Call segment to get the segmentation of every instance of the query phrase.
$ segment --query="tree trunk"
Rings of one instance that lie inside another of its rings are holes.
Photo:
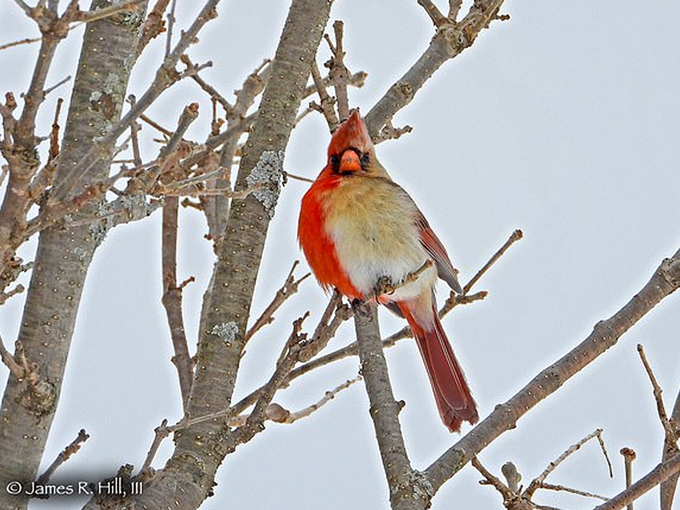
[[[104,238],[106,231],[103,223],[96,222],[77,226],[66,225],[50,227],[41,233],[19,335],[19,340],[29,361],[38,365],[39,382],[10,377],[4,395],[0,417],[0,485],[3,489],[8,481],[28,482],[35,479],[59,398],[67,358],[85,278],[95,249]],[[143,2],[138,9],[87,24],[72,96],[55,183],[59,183],[92,146],[120,117],[129,75],[134,62],[140,29],[146,7]],[[81,190],[88,183],[108,176],[112,156],[111,151],[102,147],[102,155],[73,192]],[[28,502],[25,498],[9,496],[5,490],[0,490],[0,509],[25,509]],[[74,220],[91,217],[96,213],[96,205],[91,205],[73,215]],[[94,0],[91,9],[109,6],[108,0]]]
[[[328,19],[331,1],[293,0],[272,66],[272,73],[264,92],[257,120],[243,150],[236,189],[242,190],[255,183],[264,183],[266,187],[232,203],[224,238],[219,244],[219,251],[208,305],[201,324],[195,376],[187,409],[188,417],[196,417],[227,408],[230,404],[245,338],[246,327],[267,231],[279,195],[283,168],[283,155],[308,79],[311,65]],[[135,508],[159,509],[172,508],[191,510],[198,508],[212,490],[215,473],[227,454],[235,451],[238,441],[223,419],[214,419],[175,433],[175,451],[165,466],[134,501]],[[108,508],[112,501],[92,501],[87,505],[87,509]],[[125,508],[125,502],[120,502],[116,508]]]

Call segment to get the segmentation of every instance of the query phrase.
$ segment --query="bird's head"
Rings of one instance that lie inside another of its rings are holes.
[[[359,173],[370,173],[371,168],[378,167],[382,169],[376,160],[374,147],[365,124],[358,110],[355,110],[346,121],[341,124],[332,135],[328,150],[328,166],[334,174],[349,175]]]

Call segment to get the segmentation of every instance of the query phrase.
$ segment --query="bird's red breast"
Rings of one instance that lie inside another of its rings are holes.
[[[335,288],[344,295],[353,299],[362,297],[360,292],[354,287],[345,271],[340,265],[334,243],[326,229],[327,207],[324,203],[328,196],[341,182],[340,176],[330,176],[318,179],[303,197],[298,227],[298,237],[305,256],[319,283],[327,290]]]

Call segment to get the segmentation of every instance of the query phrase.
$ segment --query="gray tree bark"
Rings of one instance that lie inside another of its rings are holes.
[[[65,367],[85,278],[94,252],[105,236],[103,224],[96,222],[79,226],[50,227],[41,233],[20,331],[19,340],[29,361],[38,365],[39,382],[10,377],[4,394],[0,416],[0,485],[3,489],[8,481],[31,481],[35,479],[60,394]],[[134,11],[114,16],[88,24],[80,56],[56,178],[57,184],[109,128],[119,120],[129,76],[134,60],[146,6],[144,2]],[[71,194],[81,191],[87,183],[104,178],[108,175],[112,157],[111,148],[102,148],[101,156]],[[8,495],[5,490],[0,490],[0,508],[18,510],[27,508],[27,499]],[[97,206],[89,206],[74,215],[74,219],[92,217]],[[91,9],[109,6],[107,0],[94,0]]]
[[[272,66],[271,76],[264,91],[257,120],[243,150],[236,186],[237,191],[259,182],[266,186],[242,200],[234,200],[231,206],[226,230],[221,241],[207,307],[202,320],[194,381],[187,407],[187,414],[191,419],[229,407],[242,354],[251,302],[269,224],[273,215],[280,190],[283,166],[283,156],[308,79],[312,62],[328,19],[331,0],[293,0]],[[213,489],[215,473],[227,454],[231,453],[244,440],[240,433],[251,434],[256,432],[228,428],[223,418],[197,424],[175,433],[175,451],[165,466],[134,501],[135,508],[156,509],[174,508],[189,510],[197,509]],[[128,508],[129,502],[102,499],[88,502],[87,509],[107,508]]]

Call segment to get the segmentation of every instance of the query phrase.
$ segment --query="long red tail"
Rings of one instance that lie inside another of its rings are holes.
[[[436,309],[436,305],[433,301],[428,302],[429,312],[423,311],[423,300],[400,302],[399,306],[408,322],[414,334],[428,374],[442,421],[451,432],[459,432],[463,420],[473,424],[479,420],[476,405],[461,368],[457,361],[438,316]]]

